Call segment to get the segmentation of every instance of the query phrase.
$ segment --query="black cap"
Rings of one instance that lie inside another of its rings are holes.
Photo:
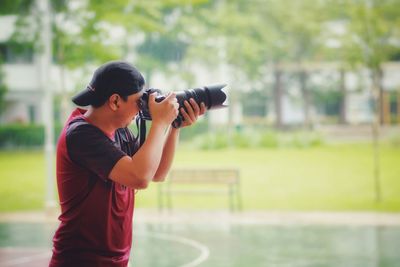
[[[145,82],[145,81],[142,75],[135,67],[124,61],[111,61],[99,67],[94,73],[91,82],[87,87],[72,98],[72,101],[79,106],[86,106],[106,100],[107,98],[116,93],[122,96],[127,96],[141,91]]]

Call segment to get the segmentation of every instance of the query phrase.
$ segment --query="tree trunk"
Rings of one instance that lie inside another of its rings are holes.
[[[382,90],[381,84],[382,72],[379,68],[378,70],[372,70],[372,91],[374,106],[374,117],[372,123],[373,152],[374,164],[374,184],[375,198],[376,202],[381,202],[381,196],[380,173],[380,164],[379,141],[379,132],[381,116],[381,105],[380,97]]]
[[[378,96],[377,102],[378,100],[378,108],[379,122],[382,126],[385,122],[385,112],[384,107],[385,109],[385,102],[384,104],[385,99],[384,95],[385,93],[383,89],[383,84],[382,86],[383,78],[383,72],[380,68],[376,70],[374,70],[374,76],[375,86],[378,93],[377,98]]]
[[[275,125],[277,129],[279,129],[283,128],[283,122],[282,101],[283,93],[282,76],[282,72],[278,64],[275,64],[274,67],[275,84],[274,85],[274,99],[275,119]]]
[[[390,99],[390,92],[386,91],[383,91],[382,96],[382,106],[383,124],[386,125],[390,125],[391,121],[391,115],[390,104],[391,106]]]
[[[311,129],[312,127],[312,123],[310,111],[311,103],[311,96],[310,92],[307,88],[307,83],[308,75],[306,71],[302,69],[299,73],[300,86],[303,99],[303,110],[304,120],[303,124],[305,129]]]
[[[341,94],[340,102],[340,106],[339,123],[342,124],[347,124],[347,96],[346,77],[346,73],[344,69],[340,69],[340,96]]]

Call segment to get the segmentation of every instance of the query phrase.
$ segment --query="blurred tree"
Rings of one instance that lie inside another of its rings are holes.
[[[397,54],[400,48],[398,41],[400,37],[400,2],[397,0],[375,0],[355,1],[329,1],[332,6],[339,10],[339,14],[338,18],[344,22],[346,27],[346,34],[343,35],[341,46],[344,53],[344,59],[351,65],[355,67],[361,66],[369,70],[372,87],[373,103],[375,118],[373,119],[372,126],[374,150],[374,173],[375,197],[376,201],[381,201],[379,151],[379,124],[384,121],[382,109],[383,109],[384,92],[383,85],[383,63],[389,60]]]
[[[3,0],[1,1],[0,10],[0,15],[12,15],[20,13],[20,12],[25,13],[26,13],[33,1],[31,0]]]
[[[283,32],[289,36],[289,42],[291,46],[288,52],[288,58],[298,65],[295,67],[299,81],[300,89],[303,101],[303,108],[304,126],[311,129],[313,124],[311,116],[312,96],[308,83],[310,67],[310,63],[315,64],[323,58],[322,53],[322,48],[323,44],[319,37],[323,28],[322,23],[326,17],[323,2],[318,2],[310,0],[304,0],[302,1],[293,1],[290,7],[282,10],[284,20],[281,21],[285,28]]]
[[[318,90],[314,90],[313,94],[315,99],[315,104],[318,109],[324,114],[332,117],[338,114],[338,110],[340,109],[340,99],[341,95],[340,91],[334,90],[320,90],[320,88],[316,89]]]
[[[185,19],[184,25],[196,25],[186,30],[191,42],[188,54],[196,54],[212,68],[218,60],[226,61],[231,67],[232,76],[237,78],[245,75],[247,80],[250,84],[244,85],[255,88],[259,87],[270,88],[266,73],[270,70],[273,74],[274,84],[272,90],[272,97],[275,111],[276,125],[279,129],[283,126],[282,101],[284,93],[284,74],[289,70],[293,72],[294,68],[288,68],[288,63],[297,62],[304,103],[304,109],[306,124],[310,124],[310,94],[307,88],[307,75],[303,63],[319,58],[319,41],[317,37],[321,29],[320,24],[323,17],[322,3],[309,0],[288,2],[273,0],[262,1],[258,0],[247,1],[241,0],[224,1],[220,0],[204,5],[202,9],[194,10],[192,16]],[[194,24],[193,20],[201,21],[201,24]],[[243,84],[238,81],[233,84]]]
[[[50,0],[52,15],[53,59],[57,64],[71,68],[74,68],[84,63],[93,61],[99,62],[113,58],[119,55],[117,49],[113,46],[111,42],[104,42],[105,32],[98,24],[89,8],[84,2],[80,1]],[[38,9],[35,0],[21,0],[17,1],[10,1],[8,9],[17,11],[14,15],[18,15],[16,26],[17,26],[12,39],[16,44],[32,46],[37,50],[41,49],[38,39],[38,34],[41,30]]]
[[[344,54],[344,60],[354,67],[364,67],[370,71],[370,75],[375,101],[376,112],[380,122],[383,122],[382,102],[384,89],[382,83],[384,74],[382,65],[394,57],[400,50],[400,46],[398,42],[400,35],[400,0],[369,0],[367,1],[340,1],[342,2],[333,1],[331,4],[337,7],[339,20],[343,21],[346,26],[346,34],[342,35],[341,44],[342,50]]]
[[[69,102],[65,87],[64,76],[65,68],[72,69],[90,63],[96,64],[113,59],[122,58],[127,59],[134,54],[136,46],[142,42],[139,48],[138,62],[145,67],[146,73],[155,68],[163,68],[170,60],[181,60],[182,58],[171,57],[171,53],[174,48],[183,51],[184,46],[182,42],[175,42],[173,30],[175,24],[168,21],[169,17],[181,8],[194,7],[205,0],[132,1],[126,0],[109,1],[101,0],[78,1],[52,0],[53,59],[60,68],[62,100],[62,106]],[[12,13],[17,10],[19,5],[23,5],[17,21],[17,29],[12,39],[15,44],[22,44],[26,47],[31,46],[36,50],[42,49],[37,44],[40,28],[39,13],[33,0],[21,0],[17,1],[7,1],[6,9]],[[166,44],[171,49],[166,51]],[[143,35],[145,37],[144,41],[140,41]],[[151,50],[152,47],[159,50]]]
[[[242,100],[243,106],[243,116],[254,117],[262,118],[268,115],[266,113],[267,110],[263,107],[267,101],[268,96],[266,95],[266,91],[264,90],[250,90],[252,91],[245,92],[241,92],[240,96]]]
[[[265,4],[259,5],[253,1],[234,0],[230,1],[218,0],[220,1],[211,1],[195,9],[185,11],[186,15],[179,21],[182,26],[182,33],[190,45],[188,48],[186,60],[190,60],[195,59],[197,63],[202,62],[205,67],[210,71],[215,71],[227,76],[226,79],[231,85],[229,92],[230,107],[234,106],[236,101],[240,100],[238,93],[238,89],[255,88],[265,87],[268,82],[264,77],[267,63],[268,45],[265,41],[265,36],[260,36],[271,30],[264,24],[259,10],[264,8]],[[281,107],[276,104],[278,125],[281,120]],[[278,91],[283,92],[280,81],[281,75],[278,75]],[[186,25],[192,25],[188,28]],[[275,102],[279,104],[280,100]]]
[[[340,83],[339,88],[340,92],[339,96],[340,102],[340,106],[339,104],[340,110],[339,123],[342,124],[347,124],[347,103],[348,95],[346,83],[346,71],[344,67],[340,68]]]
[[[147,34],[144,42],[137,47],[138,58],[139,60],[138,65],[141,67],[139,68],[144,70],[148,83],[151,83],[151,79],[153,71],[158,70],[168,71],[168,64],[174,62],[179,64],[180,61],[182,61],[185,55],[188,44],[175,38],[170,37],[172,36],[161,34],[163,35],[149,33]]]
[[[12,15],[18,13],[18,12],[25,13],[26,11],[29,7],[31,0],[4,0],[1,2],[0,9],[0,16],[7,15]],[[0,114],[2,113],[5,107],[5,96],[7,91],[7,87],[5,83],[5,75],[2,68],[3,68],[4,58],[2,57],[7,55],[1,55],[0,53]],[[11,42],[7,42],[7,46],[5,47],[11,47],[12,43]],[[3,52],[7,53],[6,51]],[[17,51],[19,50],[18,48]]]
[[[63,122],[69,113],[69,95],[65,88],[65,68],[72,69],[90,62],[101,62],[118,56],[118,50],[109,43],[102,43],[101,38],[102,32],[96,26],[89,11],[83,3],[78,1],[50,0],[51,8],[52,48],[53,60],[58,66],[60,71],[61,113]],[[28,49],[38,52],[42,49],[39,37],[42,30],[42,21],[40,18],[41,14],[36,1],[32,0],[20,0],[18,1],[8,1],[7,8],[10,12],[17,16],[16,27],[9,43],[15,48],[22,53]]]
[[[90,1],[90,7],[94,12],[96,20],[106,22],[115,27],[120,27],[125,31],[121,39],[121,44],[124,58],[135,57],[136,64],[145,72],[147,82],[150,83],[152,73],[156,70],[168,71],[168,64],[173,62],[177,63],[183,60],[187,45],[179,36],[179,25],[177,22],[183,14],[185,9],[193,9],[209,0],[198,0],[138,1],[119,0],[114,2],[104,1]]]

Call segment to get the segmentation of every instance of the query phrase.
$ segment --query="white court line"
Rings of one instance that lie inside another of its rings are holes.
[[[209,258],[210,252],[208,247],[192,239],[187,238],[180,236],[166,234],[153,232],[153,233],[140,234],[136,234],[136,236],[147,236],[159,239],[172,241],[174,242],[178,242],[185,245],[191,246],[200,251],[200,255],[193,260],[189,262],[179,266],[180,267],[193,267],[197,266],[205,261]],[[5,267],[22,265],[23,264],[27,264],[35,260],[50,257],[51,252],[47,251],[48,252],[39,253],[35,255],[22,257],[6,261],[0,262],[0,266]]]
[[[209,258],[210,252],[208,247],[192,239],[187,238],[180,236],[166,234],[153,232],[154,233],[136,234],[136,236],[148,236],[160,239],[172,241],[181,243],[187,245],[191,246],[200,251],[200,255],[195,259],[191,261],[180,266],[178,267],[193,267],[197,266],[205,261]]]
[[[47,251],[48,252],[44,252],[36,254],[31,256],[27,256],[21,257],[17,259],[7,260],[9,261],[4,261],[0,262],[0,266],[4,267],[13,266],[17,266],[19,265],[31,263],[32,261],[40,259],[47,258],[51,256],[51,252]]]

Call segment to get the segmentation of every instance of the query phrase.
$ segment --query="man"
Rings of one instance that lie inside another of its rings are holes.
[[[135,194],[135,190],[146,188],[151,181],[163,181],[171,166],[180,130],[169,127],[179,113],[177,100],[175,94],[171,93],[161,102],[156,102],[154,93],[149,98],[149,109],[152,119],[152,124],[146,139],[141,148],[127,127],[139,111],[138,102],[143,93],[144,79],[138,70],[126,62],[113,61],[103,65],[96,70],[90,83],[86,89],[73,98],[73,102],[79,106],[89,106],[88,110],[76,109],[69,118],[60,136],[57,147],[57,182],[61,208],[60,225],[53,239],[53,255],[50,263],[50,267],[69,266],[127,266],[132,240],[132,222]],[[205,113],[205,104],[199,105],[191,98],[189,103],[185,102],[186,112],[183,107],[180,111],[185,119],[182,127],[188,126],[196,122],[198,116]]]

